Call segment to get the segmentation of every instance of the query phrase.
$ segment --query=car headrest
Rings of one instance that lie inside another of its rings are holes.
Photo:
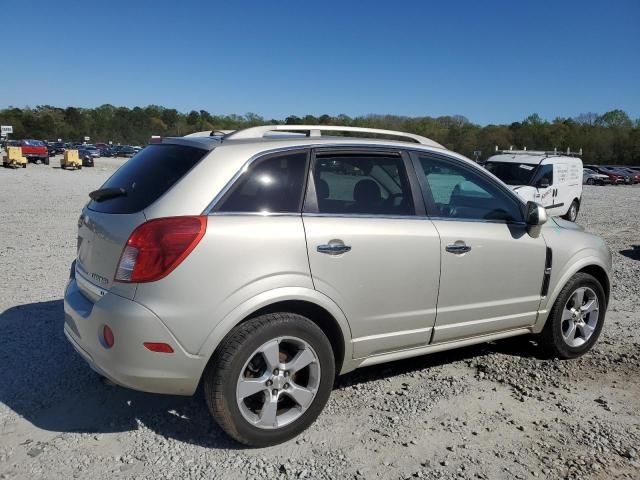
[[[326,180],[322,179],[317,179],[316,184],[316,191],[318,199],[323,199],[321,200],[327,199],[330,195],[330,189],[328,184]]]
[[[353,196],[356,203],[375,203],[379,202],[382,198],[380,188],[376,182],[370,179],[363,179],[356,184],[354,188]]]

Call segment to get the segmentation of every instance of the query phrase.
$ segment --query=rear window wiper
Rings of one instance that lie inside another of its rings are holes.
[[[89,197],[96,202],[100,202],[108,199],[115,198],[127,195],[127,191],[121,187],[117,187],[113,188],[105,188],[96,190],[89,193]]]

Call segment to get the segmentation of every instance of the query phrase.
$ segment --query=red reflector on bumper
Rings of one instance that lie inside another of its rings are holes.
[[[169,345],[165,343],[144,342],[144,346],[149,350],[154,352],[163,353],[172,353],[174,352],[173,348]]]
[[[109,327],[105,325],[103,329],[103,336],[104,342],[107,348],[111,348],[113,346],[115,341],[113,332],[112,331]]]

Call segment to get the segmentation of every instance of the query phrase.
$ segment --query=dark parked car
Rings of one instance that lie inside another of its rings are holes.
[[[95,159],[94,155],[90,150],[82,148],[78,148],[78,154],[82,162],[82,166],[85,167],[94,167],[94,159]]]
[[[137,153],[135,149],[132,147],[125,145],[122,145],[114,147],[114,156],[119,157],[131,157]]]
[[[64,153],[66,149],[66,145],[62,142],[48,142],[47,145],[49,156],[52,156]]]
[[[99,153],[101,157],[110,157],[114,156],[113,149],[114,148],[107,146],[103,146],[105,147],[98,147]]]

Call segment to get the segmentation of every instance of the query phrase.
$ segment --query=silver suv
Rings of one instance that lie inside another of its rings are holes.
[[[79,218],[77,255],[65,293],[65,335],[93,369],[119,385],[150,392],[192,396],[201,382],[212,416],[230,436],[247,445],[266,446],[290,439],[308,427],[322,411],[337,376],[361,367],[518,335],[534,334],[552,356],[574,358],[591,349],[602,328],[610,291],[611,254],[603,240],[562,219],[548,220],[544,208],[532,202],[526,204],[501,181],[472,162],[426,138],[401,132],[345,127],[271,125],[222,134],[206,132],[187,137],[157,139],[121,167],[92,197]],[[343,131],[353,136],[321,136],[322,131]]]

